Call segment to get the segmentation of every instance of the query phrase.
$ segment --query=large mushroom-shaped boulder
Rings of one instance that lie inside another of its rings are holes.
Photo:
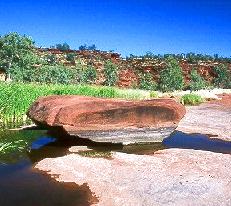
[[[185,114],[185,107],[172,99],[157,99],[134,101],[115,99],[110,99],[90,97],[72,95],[62,96],[55,95],[55,96],[42,97],[33,103],[27,114],[36,124],[48,127],[60,127],[69,134],[99,142],[126,143],[145,142],[152,142],[161,141],[172,133],[177,126],[179,122]]]

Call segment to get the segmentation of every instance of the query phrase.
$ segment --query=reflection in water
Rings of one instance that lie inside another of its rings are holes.
[[[35,141],[39,137],[44,135],[46,131],[37,130],[15,131],[7,130],[3,130],[5,131],[0,131],[0,163],[15,163],[24,159],[27,159],[27,151],[29,150],[30,146],[34,140]]]
[[[118,144],[102,143],[98,143],[84,140],[79,138],[73,137],[61,139],[61,138],[54,140],[53,138],[45,137],[38,141],[48,144],[35,150],[32,149],[28,156],[32,162],[37,162],[47,157],[52,158],[63,156],[69,153],[68,148],[72,146],[86,146],[92,151],[88,151],[89,156],[101,156],[102,152],[106,152],[106,154],[113,151],[117,152],[121,152],[131,154],[136,154],[140,155],[147,154],[152,154],[156,151],[171,148],[179,148],[196,149],[209,151],[221,153],[231,153],[231,142],[228,142],[216,139],[209,139],[206,135],[198,134],[187,134],[177,131],[167,138],[162,142],[146,143],[126,145]],[[98,151],[99,155],[96,154]]]
[[[169,137],[165,139],[164,138],[163,144],[168,148],[184,148],[189,149],[202,150],[215,152],[220,153],[226,153],[230,154],[231,152],[231,142],[229,142],[217,139],[212,139],[205,135],[199,134],[186,134],[182,132],[176,131]]]
[[[182,148],[211,151],[221,153],[231,153],[231,142],[227,142],[222,140],[208,138],[206,135],[198,134],[186,134],[182,132],[176,131],[170,137],[166,138],[163,142],[149,143],[145,143],[126,145],[118,144],[102,143],[98,143],[78,138],[72,137],[65,139],[57,139],[57,141],[52,141],[47,145],[37,150],[32,150],[29,156],[32,162],[36,162],[46,157],[55,157],[62,156],[69,153],[68,148],[72,146],[86,146],[92,151],[87,151],[87,155],[94,157],[101,156],[102,152],[106,152],[106,154],[113,151],[126,153],[131,154],[137,154],[141,155],[146,154],[152,154],[156,151],[171,148]],[[99,155],[96,154],[98,151]]]
[[[48,144],[52,142],[55,142],[56,140],[56,138],[46,137],[42,137],[38,139],[33,142],[32,143],[30,147],[32,151],[33,150],[39,149]]]

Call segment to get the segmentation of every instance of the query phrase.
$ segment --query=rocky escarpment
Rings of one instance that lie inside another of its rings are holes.
[[[79,64],[86,65],[91,65],[95,67],[97,71],[97,79],[95,83],[99,85],[103,84],[105,80],[104,71],[104,65],[107,60],[109,60],[116,64],[118,68],[119,78],[116,86],[123,87],[133,87],[139,84],[140,74],[145,73],[150,73],[155,81],[158,81],[160,72],[166,67],[166,63],[164,58],[150,57],[144,57],[122,58],[120,54],[113,52],[109,52],[97,50],[73,50],[61,51],[57,49],[41,49],[41,48],[37,50],[38,55],[44,58],[47,56],[51,55],[55,56],[56,61],[68,67],[74,67]],[[228,72],[231,73],[231,64],[225,61],[219,60],[197,60],[191,63],[186,57],[182,57],[178,59],[179,64],[182,69],[186,85],[190,82],[190,74],[192,69],[196,69],[201,76],[207,81],[211,83],[216,76],[216,73],[214,73],[213,68],[219,65],[225,63],[228,67]],[[74,54],[74,61],[68,61],[66,57],[70,54]]]
[[[136,142],[145,142],[162,141],[164,137],[169,136],[172,131],[176,128],[179,122],[186,112],[184,106],[171,99],[157,99],[137,101],[132,101],[113,99],[108,99],[69,95],[71,96],[51,96],[39,98],[31,107],[28,112],[28,116],[36,123],[40,125],[44,125],[50,127],[60,127],[69,134],[101,142],[125,143]]]

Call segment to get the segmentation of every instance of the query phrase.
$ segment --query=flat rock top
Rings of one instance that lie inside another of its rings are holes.
[[[184,205],[191,206],[199,205],[218,206],[231,206],[231,155],[197,150],[175,149],[168,149],[156,152],[152,155],[139,155],[119,153],[113,153],[112,159],[95,158],[83,157],[76,154],[72,154],[62,157],[51,159],[45,159],[38,163],[35,167],[41,170],[46,171],[50,174],[58,174],[57,181],[74,182],[80,185],[87,183],[94,194],[98,197],[99,201],[96,205],[125,206],[151,206],[155,205],[162,206],[170,205],[180,206]]]
[[[130,128],[149,128],[172,127],[176,127],[179,121],[181,120],[185,113],[185,107],[172,99],[157,99],[134,101],[100,98],[70,95],[65,96],[52,96],[42,97],[35,101],[27,113],[30,118],[36,123],[48,126],[61,126],[65,129],[71,127],[72,130],[77,131],[99,131]]]
[[[208,102],[202,104],[198,106],[194,106],[188,107],[185,109],[187,110],[186,114],[183,119],[182,119],[178,125],[177,130],[187,133],[196,133],[207,134],[215,138],[231,141],[231,94],[227,94],[225,95],[219,95],[223,99],[219,100],[215,100]]]

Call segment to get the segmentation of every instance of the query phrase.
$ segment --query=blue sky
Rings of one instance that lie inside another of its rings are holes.
[[[219,55],[231,57],[231,0],[222,0],[218,1],[212,0],[188,0],[183,1],[157,0],[77,0],[40,0],[36,1],[32,0],[0,0],[0,35],[13,31],[32,36],[38,46],[48,47],[57,43],[67,42],[73,48],[77,48],[82,44],[96,44],[97,48],[104,50],[113,50],[117,51],[125,56],[131,54],[143,54],[150,51],[156,54],[173,53],[185,53],[189,52],[213,54],[218,53]]]

